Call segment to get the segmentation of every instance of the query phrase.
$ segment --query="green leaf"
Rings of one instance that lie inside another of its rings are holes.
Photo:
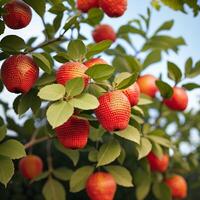
[[[103,144],[100,148],[98,155],[98,160],[97,167],[104,165],[106,165],[112,162],[118,157],[119,157],[121,151],[121,147],[118,141],[114,139],[113,139],[109,141],[108,142]]]
[[[73,25],[77,22],[77,20],[78,16],[76,15],[74,16],[73,16],[69,18],[68,19],[63,28],[65,31],[69,30],[72,26]]]
[[[170,148],[172,147],[172,143],[166,138],[160,136],[152,135],[148,135],[147,137],[152,141],[165,147]]]
[[[65,148],[65,147],[56,140],[55,142],[54,140],[54,144],[57,150],[64,154],[73,162],[74,166],[76,166],[79,160],[80,155],[78,150],[73,150]]]
[[[124,149],[124,148],[121,147],[121,150],[120,155],[117,159],[120,164],[123,165],[124,162],[126,158],[126,153]]]
[[[62,13],[67,10],[66,6],[62,3],[59,3],[54,5],[49,9],[49,13],[50,12],[54,14],[58,15]]]
[[[48,171],[46,171],[40,174],[40,175],[35,178],[31,180],[31,183],[45,179],[50,175],[50,172]]]
[[[99,105],[98,99],[94,96],[90,94],[86,93],[83,94],[79,96],[75,97],[69,101],[70,104],[76,108],[77,108],[81,109],[86,110],[96,109]]]
[[[173,94],[173,88],[168,84],[162,81],[158,80],[156,82],[156,86],[158,87],[162,97],[165,98],[170,98]]]
[[[52,178],[49,178],[47,182],[45,184],[42,190],[42,194],[43,194],[46,200],[66,200],[66,193],[64,188],[62,184],[56,180]]]
[[[88,14],[88,18],[86,20],[87,23],[93,26],[94,26],[100,23],[104,16],[104,14],[102,10],[98,8],[93,8],[89,10]]]
[[[0,43],[0,48],[1,46],[4,50],[13,51],[18,51],[25,48],[26,46],[25,41],[21,38],[19,36],[13,35],[9,35],[7,36],[6,36],[2,39]]]
[[[65,87],[63,85],[59,84],[50,84],[52,85],[48,85],[40,89],[39,93],[38,94],[38,95],[41,99],[51,101],[55,101],[60,99],[64,97],[65,93]]]
[[[53,175],[57,178],[61,180],[66,181],[70,180],[71,176],[72,176],[73,172],[72,170],[65,167],[61,167],[53,170]]]
[[[146,171],[144,171],[144,170],[140,168],[138,169],[134,172],[134,176],[135,182],[134,180],[136,187],[136,194],[137,200],[141,200],[145,199],[145,198],[148,194],[150,190],[151,184],[151,174]]]
[[[49,107],[46,114],[47,115],[47,119],[52,127],[55,128],[63,124],[64,123],[73,115],[74,109],[68,102],[64,101],[60,101],[55,103],[50,106]]]
[[[130,25],[125,25],[121,26],[117,34],[118,34],[119,37],[123,36],[125,34],[129,34],[129,33],[133,34],[137,34],[145,38],[146,37],[146,33],[144,31]]]
[[[170,20],[165,22],[155,31],[154,35],[155,34],[156,34],[160,32],[165,30],[169,30],[173,27],[174,23],[174,20]]]
[[[195,89],[200,88],[200,85],[195,83],[188,83],[186,84],[185,84],[182,86],[188,90],[192,90]]]
[[[32,55],[34,60],[38,66],[39,67],[44,71],[49,74],[52,72],[52,68],[51,64],[47,58],[42,54],[37,53],[33,53]]]
[[[48,74],[44,73],[37,81],[35,85],[40,87],[43,86],[50,84],[55,82],[56,80],[55,74]]]
[[[78,77],[76,78],[75,78],[71,80],[68,81],[65,88],[66,88],[67,95],[71,97],[77,96],[78,95],[82,93],[84,89],[84,83],[83,78],[79,77]]]
[[[88,160],[92,162],[97,162],[98,152],[95,148],[91,150],[88,155]]]
[[[97,98],[102,95],[102,94],[106,92],[106,90],[102,87],[96,84],[92,83],[91,82],[88,88],[88,92],[93,95],[97,97]]]
[[[32,0],[24,0],[25,2],[31,6],[40,17],[44,17],[43,16],[45,12],[46,4],[45,0],[36,1]]]
[[[12,177],[14,174],[14,165],[11,159],[3,156],[0,156],[0,182],[4,184],[6,188],[8,182],[9,182]]]
[[[115,68],[109,65],[105,64],[100,64],[96,65],[92,67],[87,69],[85,73],[89,76],[96,81],[101,81],[106,80],[114,73],[115,69]]]
[[[175,10],[183,10],[183,4],[184,4],[182,0],[172,0],[174,1],[168,0],[161,0],[164,4]]]
[[[26,154],[24,147],[21,143],[16,140],[12,139],[6,141],[5,142],[0,144],[0,155],[8,157],[11,159],[18,159],[23,157],[27,155]]]
[[[187,59],[185,63],[185,74],[186,78],[188,74],[189,75],[191,71],[193,65],[193,61],[191,57]]]
[[[5,27],[4,21],[0,20],[0,35],[4,33]]]
[[[140,132],[134,127],[129,125],[128,128],[125,129],[125,130],[117,132],[115,132],[116,136],[117,134],[118,136],[134,142],[138,144],[140,144]]]
[[[141,144],[136,146],[136,147],[138,154],[138,159],[140,159],[147,156],[150,152],[152,148],[152,145],[148,139],[144,137],[141,137],[140,143]]]
[[[7,132],[7,128],[6,125],[2,125],[1,127],[0,125],[0,143],[5,137]]]
[[[77,61],[82,61],[84,58],[87,52],[86,46],[84,44],[81,40],[73,40],[71,41],[70,42],[68,46],[67,53],[67,54],[72,60]]]
[[[169,78],[170,78],[176,82],[177,84],[180,80],[181,81],[182,76],[182,72],[181,71],[178,67],[178,66],[171,62],[168,62],[168,74]]]
[[[162,147],[158,144],[153,142],[152,145],[152,150],[154,154],[160,158],[163,156],[163,151]]]
[[[94,171],[94,167],[90,166],[85,166],[83,167],[82,167],[76,170],[72,175],[70,181],[70,192],[71,192],[75,193],[80,191],[84,189],[86,184],[86,182],[89,177],[93,172]]]
[[[138,75],[138,73],[134,73],[128,77],[124,79],[120,82],[117,84],[116,88],[119,89],[123,89],[127,88],[133,84],[137,79]],[[121,73],[121,75],[127,73],[125,72],[126,73]]]
[[[108,40],[104,40],[104,41],[97,43],[88,45],[87,47],[88,51],[87,50],[86,58],[89,59],[95,55],[100,53],[106,50],[112,45],[112,41]]]
[[[145,59],[143,64],[143,68],[145,68],[151,65],[152,64],[156,63],[160,61],[161,61],[161,51],[159,50],[154,50],[150,52]]]
[[[124,187],[133,187],[132,180],[132,176],[129,171],[125,168],[120,166],[112,165],[108,166],[105,167],[105,168],[114,178],[117,184]]]
[[[170,200],[172,199],[171,196],[170,188],[164,183],[154,183],[152,188],[153,192],[153,193],[156,197],[157,199],[162,200]]]
[[[150,98],[148,96],[144,95],[140,95],[140,99],[139,100],[138,105],[145,105],[152,104],[153,103],[151,99],[150,101]]]

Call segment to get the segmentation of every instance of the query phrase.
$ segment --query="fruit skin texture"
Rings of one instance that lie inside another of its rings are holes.
[[[81,11],[87,13],[91,8],[95,8],[99,7],[99,1],[97,0],[77,0],[77,8]]]
[[[25,93],[29,91],[33,86],[38,78],[39,74],[39,69],[31,57],[24,55],[13,55],[15,56],[11,56],[7,59],[6,59],[2,65],[1,70],[1,74],[2,80],[7,89],[11,92],[16,93]]]
[[[89,77],[85,74],[85,72],[88,68],[84,65],[78,62],[68,62],[64,64],[58,69],[58,70],[56,74],[56,78],[57,82],[63,85],[65,85],[68,81],[77,77],[82,77],[84,81],[85,85],[85,87],[87,86],[89,81]]]
[[[127,128],[131,114],[131,107],[130,103],[128,99],[123,93],[122,91],[116,90],[117,91],[108,92],[99,97],[99,101],[100,105],[99,106],[95,111],[96,116],[98,120],[105,129],[110,132],[122,130]]]
[[[155,95],[158,90],[158,89],[155,82],[156,82],[157,78],[156,78],[152,75],[148,74],[146,75],[140,76],[137,81],[138,84],[140,88],[141,93],[143,93],[149,96],[154,97],[155,97]]]
[[[113,200],[117,188],[116,183],[114,179],[111,174],[103,172],[96,172],[89,177],[86,184],[86,190],[88,195],[91,200]]]
[[[180,111],[184,111],[186,108],[188,104],[188,97],[186,91],[182,88],[178,87],[174,87],[173,90],[173,94],[171,98],[167,99],[164,100],[165,105],[169,107],[170,109]]]
[[[156,171],[161,172],[161,173],[166,171],[168,167],[169,163],[169,158],[167,154],[165,154],[160,158],[156,156],[153,152],[150,152],[148,156],[147,155],[147,159],[150,165],[152,171]]]
[[[93,32],[92,33],[93,38],[96,43],[100,42],[104,40],[110,40],[114,42],[115,42],[116,38],[116,34],[113,28],[109,25],[105,24],[101,24],[101,25],[96,26]]]
[[[21,29],[27,26],[30,22],[32,18],[32,13],[30,8],[27,4],[22,1],[17,0],[13,0],[6,4],[5,4],[4,8],[7,14],[3,15],[3,19],[5,23],[9,28],[14,29]]]
[[[58,127],[55,129],[57,137],[61,144],[63,144],[64,147],[72,149],[80,149],[84,148],[87,143],[88,138],[89,134],[89,123],[87,120],[79,119],[76,117],[71,117],[69,120],[62,125]]]
[[[140,94],[140,89],[137,83],[135,81],[135,83],[127,88],[128,89],[123,90],[123,92],[127,97],[128,98],[131,105],[132,106],[138,105],[137,104],[139,100]]]
[[[104,64],[108,64],[106,61],[101,58],[94,58],[89,60],[85,62],[84,61],[84,65],[89,68],[95,66],[93,65]]]
[[[43,170],[43,162],[40,157],[39,157],[35,155],[29,155],[23,158],[19,161],[19,169],[23,176],[28,179],[30,180],[33,179],[41,174]]]
[[[99,4],[100,6],[106,14],[110,17],[119,17],[123,15],[127,8],[127,0],[99,0]]]
[[[165,182],[167,184],[171,191],[172,195],[173,198],[182,199],[184,199],[187,195],[187,183],[183,177],[178,175],[175,175],[170,178],[166,179]]]

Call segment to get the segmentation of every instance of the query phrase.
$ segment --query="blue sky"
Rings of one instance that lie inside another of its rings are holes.
[[[180,12],[176,12],[168,8],[163,6],[159,12],[151,8],[153,10],[152,15],[152,21],[151,26],[153,31],[162,23],[167,20],[174,19],[175,23],[174,27],[170,33],[172,35],[177,37],[182,36],[186,39],[187,46],[182,47],[178,55],[171,53],[169,55],[165,55],[162,62],[151,66],[150,68],[145,71],[145,73],[151,73],[153,69],[154,74],[158,76],[162,71],[165,74],[167,68],[166,63],[167,60],[172,61],[178,64],[182,69],[186,60],[190,55],[196,62],[200,57],[200,42],[199,38],[200,34],[200,16],[194,18],[192,13],[190,9],[187,9],[189,12],[188,16]],[[117,30],[121,25],[125,24],[129,20],[135,18],[140,14],[145,14],[148,6],[150,6],[150,1],[144,0],[128,0],[128,9],[124,16],[120,18],[113,18],[105,17],[102,23],[107,23],[111,25],[114,25],[114,29]],[[41,33],[43,29],[40,17],[34,13],[33,18],[29,26],[21,30],[13,30],[6,28],[4,35],[0,36],[1,38],[9,34],[15,34],[21,37],[26,41],[30,36],[37,36],[38,38],[37,43],[41,42],[44,38]],[[189,93],[190,99],[189,108],[199,106],[197,101],[199,93],[199,90],[195,90]],[[10,105],[16,96],[16,95],[8,93],[6,90],[0,96],[4,101],[9,99]],[[92,29],[86,25],[83,29],[83,33],[91,39],[91,33]],[[133,37],[133,41],[135,42],[136,46],[140,44],[141,40],[137,37]],[[47,15],[45,20],[51,23],[52,21],[52,15]],[[200,84],[199,77],[194,80]]]

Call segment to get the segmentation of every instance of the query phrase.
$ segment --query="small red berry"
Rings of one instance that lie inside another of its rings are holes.
[[[108,64],[106,61],[100,58],[94,58],[89,60],[85,62],[84,61],[84,65],[89,68],[95,65],[102,64]]]
[[[77,0],[77,8],[81,11],[87,13],[91,8],[95,8],[99,7],[99,1],[97,0]]]

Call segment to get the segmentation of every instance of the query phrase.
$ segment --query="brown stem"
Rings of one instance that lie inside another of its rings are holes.
[[[29,141],[29,142],[24,145],[25,149],[27,149],[37,144],[45,141],[51,139],[49,136],[45,136],[37,139],[34,138]]]

